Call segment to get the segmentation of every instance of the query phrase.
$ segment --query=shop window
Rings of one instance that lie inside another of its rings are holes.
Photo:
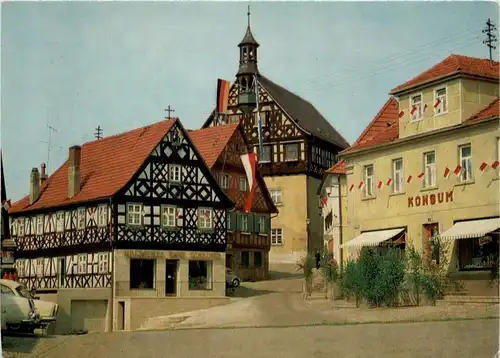
[[[250,264],[249,252],[244,251],[242,252],[241,253],[241,267],[246,268],[247,268],[251,265]]]
[[[155,260],[151,259],[130,259],[130,289],[154,289],[155,273]]]
[[[458,252],[459,270],[489,270],[495,261],[499,251],[498,238],[498,231],[481,238],[463,239],[457,240],[458,248]]]
[[[189,290],[212,290],[212,261],[189,261]]]
[[[254,267],[262,267],[262,252],[254,252]]]

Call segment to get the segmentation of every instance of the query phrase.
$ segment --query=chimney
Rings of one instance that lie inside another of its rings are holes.
[[[73,146],[69,148],[69,156],[68,179],[68,198],[73,198],[80,190],[80,170],[81,146]]]
[[[47,180],[46,167],[45,163],[42,163],[41,166],[40,183],[40,187],[42,187],[45,183]]]
[[[30,185],[29,204],[31,205],[37,201],[35,200],[38,200],[40,193],[40,175],[38,169],[39,168],[33,168],[30,175]]]

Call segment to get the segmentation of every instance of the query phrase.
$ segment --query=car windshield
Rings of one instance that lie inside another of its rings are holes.
[[[20,296],[25,298],[30,299],[31,297],[31,295],[29,291],[22,285],[21,285],[17,287],[16,290]]]

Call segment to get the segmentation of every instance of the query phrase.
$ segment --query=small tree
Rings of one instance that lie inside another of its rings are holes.
[[[347,299],[355,298],[356,303],[356,307],[359,307],[359,303],[362,297],[362,293],[363,287],[361,283],[363,279],[362,271],[360,270],[360,266],[358,260],[348,260],[343,267],[340,273],[340,287],[342,296]]]

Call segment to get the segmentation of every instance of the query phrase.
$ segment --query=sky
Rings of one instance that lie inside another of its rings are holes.
[[[259,43],[259,69],[262,74],[311,102],[349,142],[353,143],[388,98],[390,90],[441,61],[451,53],[487,58],[489,50],[482,44],[484,24],[489,17],[498,25],[498,6],[493,2],[209,2],[2,2],[1,7],[1,142],[8,197],[16,202],[29,192],[29,172],[47,161],[50,175],[68,158],[68,148],[94,139],[95,128],[101,125],[104,137],[163,120],[170,104],[186,129],[200,128],[215,105],[217,77],[233,81],[238,68],[238,44],[243,37],[247,26],[247,5],[251,4],[251,25],[254,36]]]

